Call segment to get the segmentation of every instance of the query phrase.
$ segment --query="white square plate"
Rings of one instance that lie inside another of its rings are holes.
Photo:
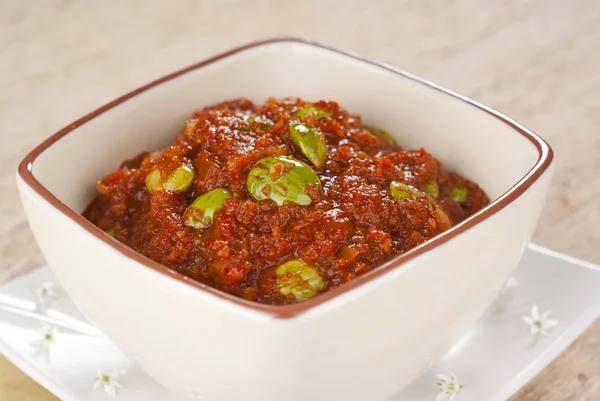
[[[600,315],[600,267],[530,244],[514,276],[520,286],[503,291],[478,323],[438,364],[429,368],[421,377],[390,401],[432,401],[438,394],[434,384],[438,373],[446,374],[455,373],[464,387],[455,401],[499,401],[507,399],[548,364]],[[111,398],[100,389],[94,392],[93,386],[98,369],[127,372],[119,379],[124,388],[118,390],[118,399],[124,401],[179,400],[134,366],[101,332],[89,323],[66,294],[61,294],[44,313],[37,312],[29,287],[55,280],[46,266],[0,287],[0,352],[35,380],[63,400],[101,400]],[[533,304],[539,305],[540,311],[552,310],[551,317],[560,323],[547,336],[531,337],[522,318],[529,315]],[[39,338],[37,331],[41,320],[58,327],[56,338],[47,355],[33,350],[29,342]]]

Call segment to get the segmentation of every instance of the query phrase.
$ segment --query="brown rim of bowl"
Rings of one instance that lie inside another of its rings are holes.
[[[489,108],[463,96],[389,65],[370,60],[351,52],[334,48],[314,42],[295,38],[275,38],[248,44],[223,53],[165,76],[124,95],[75,121],[48,138],[28,154],[19,165],[18,174],[28,185],[44,199],[88,232],[114,249],[139,263],[198,289],[235,303],[241,306],[262,312],[280,319],[292,318],[303,313],[386,273],[414,258],[446,242],[503,209],[522,194],[547,170],[553,158],[553,151],[546,142],[537,135],[509,118]],[[221,291],[192,279],[144,256],[136,251],[106,235],[103,231],[89,222],[81,215],[64,204],[37,181],[32,172],[33,161],[49,147],[75,129],[108,110],[149,89],[187,73],[243,51],[274,43],[296,43],[312,46],[349,57],[353,59],[373,65],[430,87],[478,108],[499,119],[532,142],[539,152],[539,158],[531,170],[504,194],[476,213],[454,227],[371,271],[343,285],[304,302],[281,306],[268,305],[245,300]]]

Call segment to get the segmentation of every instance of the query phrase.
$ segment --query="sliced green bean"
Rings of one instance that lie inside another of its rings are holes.
[[[301,123],[295,123],[290,125],[289,130],[290,137],[295,147],[303,153],[312,164],[318,167],[322,167],[326,164],[328,156],[326,143],[324,135],[318,130]]]
[[[460,188],[456,187],[451,190],[451,198],[455,201],[459,203],[463,203],[467,201],[468,192],[469,192],[467,188]]]
[[[312,201],[306,192],[307,185],[321,186],[319,178],[311,168],[306,164],[293,158],[284,156],[279,156],[275,157],[267,157],[258,161],[249,173],[247,179],[247,189],[251,196],[258,200],[270,199],[276,202],[281,207],[286,200],[301,205],[310,205]]]
[[[253,126],[258,123],[260,126],[261,131],[266,131],[271,128],[274,124],[274,122],[268,118],[264,116],[256,116],[258,117],[250,116],[252,117],[245,118],[246,126],[245,130],[251,130],[255,127]]]
[[[376,136],[380,138],[381,140],[387,144],[393,145],[397,144],[396,143],[392,136],[384,130],[379,128],[368,126],[367,129]]]
[[[431,181],[426,184],[425,185],[425,192],[426,192],[430,195],[435,198],[439,198],[439,187],[436,181]]]
[[[152,193],[159,191],[163,191],[184,192],[188,190],[194,178],[195,172],[193,167],[188,164],[184,164],[176,169],[165,178],[162,177],[161,171],[157,168],[148,174],[146,178],[146,185],[149,191]]]
[[[317,107],[313,105],[307,105],[296,111],[290,114],[294,117],[301,117],[307,115],[314,115],[317,119],[321,119],[326,117],[330,117],[334,114],[330,112]]]
[[[296,259],[286,262],[278,267],[275,272],[277,279],[277,286],[280,293],[287,297],[293,297],[296,301],[305,300],[313,297],[325,288],[325,280],[319,274],[316,268],[306,264],[302,260]]]
[[[221,188],[216,188],[200,196],[188,207],[184,213],[184,224],[191,227],[198,228],[205,228],[210,226],[213,222],[215,213],[221,210],[225,201],[233,196],[231,194],[227,189]]]
[[[413,198],[423,194],[419,190],[409,185],[396,181],[392,181],[389,186],[391,194],[394,198],[399,199]]]

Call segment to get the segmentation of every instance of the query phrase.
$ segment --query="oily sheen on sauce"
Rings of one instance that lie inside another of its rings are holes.
[[[404,150],[383,127],[365,125],[359,116],[351,114],[333,101],[308,102],[295,99],[270,99],[260,106],[242,98],[203,108],[185,121],[172,144],[163,150],[146,151],[123,162],[120,167],[97,182],[98,195],[83,213],[85,217],[113,237],[146,256],[194,279],[248,300],[271,304],[300,302],[341,285],[424,242],[471,215],[489,203],[487,196],[476,184],[454,173],[445,171],[437,160],[424,149]]]

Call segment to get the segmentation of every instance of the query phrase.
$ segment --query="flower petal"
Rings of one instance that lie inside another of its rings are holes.
[[[439,393],[436,398],[436,401],[446,401],[448,398],[448,393]]]
[[[113,386],[109,384],[105,384],[104,387],[105,392],[112,396],[114,396],[116,395],[116,391],[114,387]]]
[[[535,325],[530,326],[530,333],[531,335],[535,335],[541,332],[542,328],[534,324]]]

